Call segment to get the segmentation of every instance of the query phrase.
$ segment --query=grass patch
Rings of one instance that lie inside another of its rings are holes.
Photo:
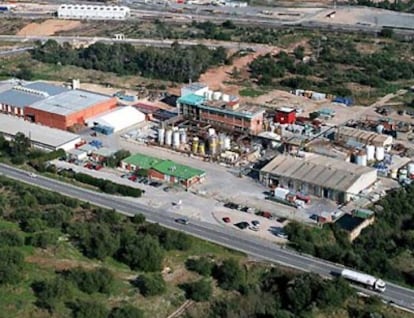
[[[265,91],[252,88],[244,88],[239,91],[239,95],[243,97],[251,97],[253,98],[258,97],[266,93]]]

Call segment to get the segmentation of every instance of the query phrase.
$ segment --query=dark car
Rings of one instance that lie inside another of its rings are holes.
[[[256,226],[260,226],[260,222],[258,220],[254,220],[251,222],[253,226],[258,227]]]
[[[186,225],[189,224],[189,219],[187,218],[178,218],[174,220],[176,221],[175,222],[179,223],[180,224]]]
[[[232,220],[228,217],[224,217],[222,218],[223,222],[228,223],[232,222],[230,221]]]
[[[234,225],[240,229],[244,230],[245,229],[249,227],[249,223],[247,222],[241,222],[234,224]]]

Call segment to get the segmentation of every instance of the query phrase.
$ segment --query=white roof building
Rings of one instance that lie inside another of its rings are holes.
[[[88,127],[100,126],[104,126],[113,128],[114,132],[117,132],[127,128],[145,121],[145,114],[139,111],[135,108],[131,106],[124,106],[126,107],[121,107],[93,118],[86,120]]]
[[[107,6],[97,5],[75,4],[63,4],[59,6],[57,13],[59,18],[64,19],[79,19],[102,20],[123,20],[130,16],[130,9],[125,6]]]

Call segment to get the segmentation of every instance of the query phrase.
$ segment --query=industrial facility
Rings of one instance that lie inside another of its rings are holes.
[[[17,117],[8,115],[0,114],[0,134],[9,140],[13,139],[18,132],[22,133],[30,139],[32,146],[47,151],[53,151],[58,149],[62,149],[68,151],[74,148],[81,140],[80,136],[72,133],[43,126],[34,124]]]
[[[164,160],[140,154],[136,154],[122,160],[121,165],[122,168],[129,171],[136,171],[141,170],[146,171],[149,179],[154,180],[158,180],[168,182],[166,183],[180,184],[187,188],[195,184],[203,181],[206,175],[204,171],[176,163],[170,160]]]
[[[57,14],[58,18],[63,19],[75,19],[98,20],[124,20],[129,17],[130,13],[130,9],[125,6],[106,6],[96,5],[74,4],[63,4],[58,7]]]
[[[200,122],[210,124],[218,128],[232,131],[236,131],[256,135],[263,130],[263,123],[265,110],[259,106],[246,104],[241,105],[238,97],[209,90],[208,86],[198,83],[194,83],[181,89],[181,96],[177,101],[177,105],[180,114],[189,119]]]
[[[342,203],[348,202],[353,196],[357,196],[363,190],[371,186],[377,179],[377,171],[372,168],[360,166],[334,159],[313,154],[311,154],[303,159],[290,156],[282,155],[277,156],[264,167],[260,170],[260,179],[265,185],[282,187],[290,190],[294,192],[300,192],[306,195],[314,195],[318,197],[327,198]]]
[[[391,148],[393,141],[393,137],[389,135],[382,134],[381,130],[378,133],[370,131],[366,131],[350,127],[342,126],[339,127],[335,136],[336,141],[343,142],[347,142],[352,141],[366,145],[371,145],[377,147],[382,147],[388,150]],[[378,129],[381,129],[380,125]]]
[[[65,130],[75,125],[84,125],[86,120],[116,107],[117,103],[116,98],[79,89],[69,89],[65,87],[50,84],[42,82],[22,83],[15,84],[11,81],[3,85],[3,91],[0,86],[0,112],[22,117],[32,122],[37,123],[54,128]]]

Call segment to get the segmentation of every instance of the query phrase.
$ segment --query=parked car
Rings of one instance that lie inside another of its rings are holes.
[[[228,223],[232,222],[230,221],[232,220],[228,217],[224,217],[222,218],[223,222]]]
[[[97,165],[93,167],[95,168],[94,169],[98,171],[102,169],[104,167],[101,165]]]
[[[179,223],[180,224],[186,225],[189,224],[189,219],[187,218],[178,218],[174,220],[176,221],[175,222]]]
[[[253,226],[257,227],[260,226],[260,222],[258,220],[254,220],[251,222]]]
[[[138,178],[134,175],[130,176],[128,179],[131,181],[135,182],[137,179]]]
[[[284,239],[288,239],[288,235],[282,230],[281,230],[277,232],[276,235],[278,237]]]
[[[248,228],[251,230],[256,232],[260,230],[259,229],[257,226],[249,226]]]
[[[247,222],[241,222],[234,224],[234,225],[240,229],[244,230],[245,229],[249,227],[249,223]]]

